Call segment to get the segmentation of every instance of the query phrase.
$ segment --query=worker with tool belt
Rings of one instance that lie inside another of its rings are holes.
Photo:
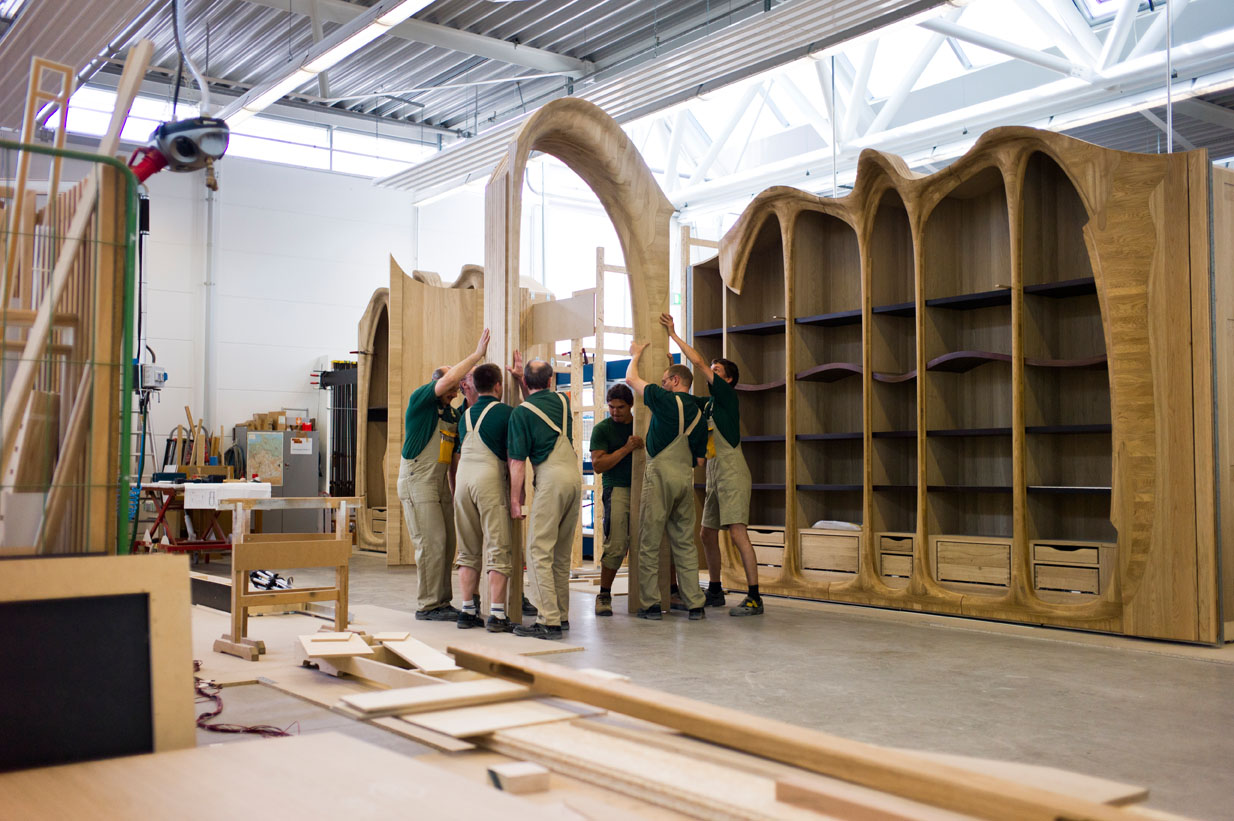
[[[414,545],[418,576],[416,619],[445,621],[456,620],[458,613],[451,605],[454,550],[454,520],[448,480],[457,433],[457,415],[451,405],[458,392],[461,380],[486,353],[490,334],[485,328],[472,355],[451,367],[440,367],[434,371],[432,380],[414,391],[408,401],[404,424],[404,442],[402,447],[397,490],[409,535]]]
[[[693,375],[688,367],[674,363],[664,372],[660,386],[649,384],[638,376],[639,360],[648,343],[631,345],[626,381],[635,392],[641,395],[652,416],[646,440],[647,462],[640,499],[639,560],[639,595],[642,606],[637,611],[638,618],[657,620],[662,618],[659,584],[659,555],[661,543],[667,534],[683,598],[691,620],[705,618],[704,597],[698,585],[697,553],[692,535],[694,519],[693,470],[705,447],[706,424],[697,398],[689,393]]]
[[[512,371],[527,391],[526,400],[513,411],[510,418],[508,440],[511,518],[520,519],[524,517],[526,464],[529,459],[534,467],[534,496],[530,512],[528,552],[529,580],[533,598],[539,611],[537,621],[531,626],[517,625],[513,631],[515,635],[560,641],[563,629],[568,630],[569,585],[572,541],[580,510],[581,478],[577,455],[572,445],[573,429],[568,398],[549,389],[553,379],[553,370],[550,364],[541,360],[532,361],[523,369],[517,352]]]
[[[623,384],[616,384],[609,389],[606,396],[609,416],[594,425],[590,443],[592,467],[594,473],[602,475],[603,535],[600,589],[595,605],[595,616],[612,616],[612,584],[629,550],[629,524],[631,475],[634,451],[644,447],[643,438],[633,434],[632,406],[634,397],[629,387]]]
[[[741,603],[730,611],[731,616],[761,615],[763,611],[755,553],[747,532],[752,484],[751,474],[741,449],[739,403],[735,387],[739,376],[738,366],[728,359],[718,358],[708,363],[699,353],[676,334],[673,316],[661,313],[660,321],[683,353],[707,378],[710,396],[706,408],[709,424],[707,447],[706,491],[702,516],[701,534],[710,577],[705,606],[724,606],[726,602],[721,581],[721,562],[718,532],[726,528],[741,557],[747,581],[748,593]]]
[[[501,402],[503,375],[499,366],[490,363],[476,366],[465,382],[469,388],[469,406],[462,411],[458,427],[460,449],[454,491],[454,522],[458,540],[458,567],[463,606],[456,621],[460,630],[484,625],[489,632],[510,632],[514,626],[506,614],[505,603],[508,578],[512,570],[507,464],[507,430],[512,408]],[[480,574],[485,562],[488,567],[490,615],[486,623],[481,620],[477,606]]]

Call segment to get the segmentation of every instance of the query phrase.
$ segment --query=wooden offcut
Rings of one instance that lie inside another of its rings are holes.
[[[550,771],[544,767],[533,762],[517,761],[491,766],[486,770],[493,786],[502,791],[514,794],[524,794],[546,791],[550,786]]]
[[[438,685],[383,691],[346,696],[341,700],[344,704],[369,716],[399,715],[479,705],[522,698],[529,696],[529,689],[522,685],[494,678],[482,678],[469,681],[442,683]]]

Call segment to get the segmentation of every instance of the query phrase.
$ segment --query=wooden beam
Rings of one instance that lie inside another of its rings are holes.
[[[563,340],[570,340],[589,337],[595,333],[595,289],[587,289],[569,298],[533,304],[524,319],[524,345],[550,344]]]
[[[608,680],[509,653],[467,645],[447,648],[458,664],[466,668],[527,685],[535,693],[573,699],[669,727],[690,736],[942,808],[991,819],[1011,821],[1051,821],[1089,819],[1093,821],[1128,821],[1132,816],[1122,810],[990,776],[982,775],[855,741],[624,682]]]

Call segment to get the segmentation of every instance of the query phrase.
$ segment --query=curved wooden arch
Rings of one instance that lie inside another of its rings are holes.
[[[382,287],[375,290],[361,318],[358,328],[356,469],[354,495],[364,500],[357,512],[357,545],[362,549],[385,552],[386,548],[384,520],[388,504],[386,496],[385,461],[387,442],[386,418],[389,412],[388,378],[389,360],[389,288]]]
[[[669,279],[670,221],[674,211],[637,149],[617,123],[595,105],[577,98],[562,98],[544,105],[524,123],[486,186],[485,323],[492,332],[489,359],[507,364],[514,350],[523,348],[521,321],[522,307],[518,294],[523,180],[529,155],[536,150],[556,156],[584,180],[599,199],[614,226],[622,247],[631,290],[634,339],[651,342],[642,360],[641,376],[655,383],[668,353],[668,338],[657,317],[669,309]],[[638,501],[645,455],[640,451],[635,454],[631,518],[631,544],[637,544]],[[640,606],[637,590],[638,567],[636,550],[630,551],[630,610]],[[510,600],[517,601],[521,591],[521,577],[516,573],[511,579]],[[644,435],[649,421],[647,413],[636,412],[636,430]],[[661,577],[667,607],[667,573]],[[507,385],[508,396],[518,395],[513,383]]]

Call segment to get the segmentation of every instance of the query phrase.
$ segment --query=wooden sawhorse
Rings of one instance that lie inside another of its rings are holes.
[[[264,642],[247,637],[248,608],[252,606],[330,601],[335,601],[335,632],[346,631],[348,600],[348,562],[352,551],[348,528],[348,507],[358,505],[357,497],[289,497],[284,498],[220,500],[219,507],[233,509],[232,558],[231,631],[214,642],[213,651],[234,655],[247,660],[256,660],[265,650]],[[335,532],[318,534],[281,533],[277,534],[253,534],[249,532],[249,512],[256,510],[289,510],[337,508]],[[254,591],[249,589],[249,575],[252,570],[334,567],[335,583],[329,586]]]

